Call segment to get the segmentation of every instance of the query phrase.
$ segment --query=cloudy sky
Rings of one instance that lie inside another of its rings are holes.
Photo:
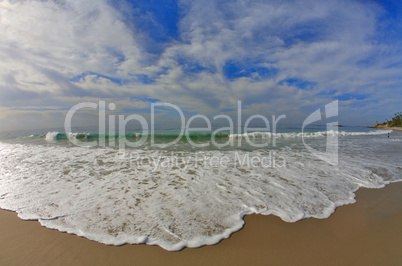
[[[308,1],[257,1],[241,0],[237,1],[143,0],[132,1],[34,0],[0,0],[0,130],[62,126],[67,111],[77,103],[104,101],[117,104],[113,114],[149,114],[151,102],[173,103],[189,114],[202,114],[209,116],[220,114],[232,115],[240,99],[244,114],[262,114],[268,116],[286,114],[288,123],[302,123],[308,114],[334,100],[339,99],[340,124],[369,125],[386,118],[402,109],[402,5],[400,0],[374,1]],[[84,112],[75,120],[84,125],[96,123],[93,112]]]

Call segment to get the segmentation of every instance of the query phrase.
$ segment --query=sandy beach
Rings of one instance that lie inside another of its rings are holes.
[[[402,55],[402,1],[295,1],[291,0],[269,1],[242,0],[232,1],[152,1],[0,0],[0,198],[0,265],[209,265],[337,265],[402,265],[402,118],[401,99]]]
[[[307,219],[294,223],[287,223],[274,216],[253,215],[245,217],[246,224],[243,229],[216,245],[194,249],[188,248],[178,252],[169,252],[157,246],[139,245],[108,246],[76,236],[45,228],[36,221],[23,221],[13,212],[0,210],[0,265],[109,265],[113,264],[126,265],[203,265],[265,265],[269,264],[280,265],[290,264],[317,265],[325,264],[330,265],[400,265],[402,261],[402,253],[400,248],[402,244],[402,181],[387,186],[381,189],[360,189],[357,193],[357,203],[338,208],[329,219]]]

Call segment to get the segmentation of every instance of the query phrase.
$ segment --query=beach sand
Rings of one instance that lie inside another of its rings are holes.
[[[381,189],[360,189],[357,193],[357,203],[340,207],[329,219],[307,219],[294,223],[287,223],[274,216],[253,215],[245,217],[246,224],[244,228],[218,244],[195,249],[187,248],[178,252],[169,252],[157,246],[139,245],[108,246],[76,236],[45,228],[36,221],[23,221],[13,212],[0,210],[0,265],[109,265],[113,264],[124,265],[252,265],[295,265],[346,265],[402,265],[402,182],[398,182]]]

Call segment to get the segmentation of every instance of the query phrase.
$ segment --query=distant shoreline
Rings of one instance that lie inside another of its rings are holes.
[[[378,125],[378,124],[374,126],[371,128],[386,129],[391,130],[402,131],[402,127],[390,127],[387,125],[380,125],[382,124]]]

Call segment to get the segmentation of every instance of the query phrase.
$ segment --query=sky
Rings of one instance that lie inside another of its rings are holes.
[[[286,114],[286,123],[302,123],[309,114],[335,100],[339,103],[339,123],[347,125],[372,125],[377,121],[383,121],[402,109],[402,3],[398,0],[376,1],[318,1],[314,0],[292,1],[263,1],[235,0],[231,1],[149,0],[130,1],[24,0],[0,0],[0,130],[11,130],[29,128],[46,128],[63,126],[66,114],[74,105],[84,102],[98,103],[102,101],[115,104],[116,109],[107,113],[117,115],[149,115],[152,103],[171,103],[181,108],[186,115],[200,114],[210,117],[220,114],[235,115],[238,101],[242,102],[243,116],[259,114],[269,117]],[[97,125],[97,110],[82,109],[74,118],[75,125]],[[167,119],[175,114],[167,108],[159,110],[158,115]]]

